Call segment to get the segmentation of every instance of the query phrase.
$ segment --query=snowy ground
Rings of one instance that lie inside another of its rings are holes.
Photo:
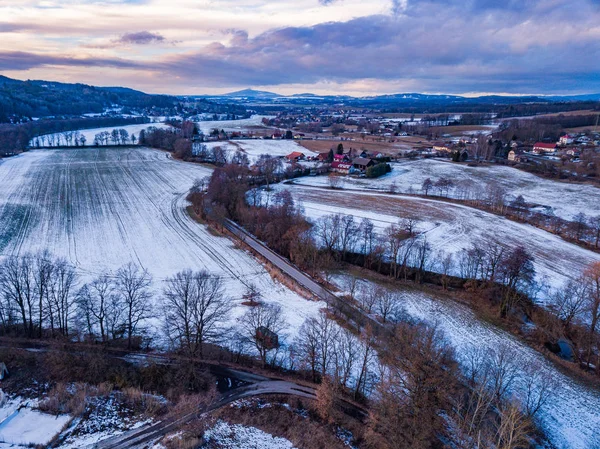
[[[86,146],[94,146],[95,135],[105,131],[110,133],[115,129],[125,129],[131,138],[132,133],[138,139],[140,131],[148,129],[150,127],[162,128],[163,129],[170,128],[170,125],[162,123],[147,123],[145,124],[140,124],[120,126],[116,126],[101,128],[87,129],[75,131],[86,137]],[[60,136],[60,141],[61,145],[67,145],[62,135],[64,133],[55,133],[54,136]],[[35,138],[30,144],[35,147]],[[48,145],[49,140],[46,140],[44,144]],[[46,139],[51,135],[47,135]],[[112,144],[112,141],[108,142]]]
[[[434,182],[443,177],[449,178],[456,184],[470,180],[472,184],[470,190],[475,194],[483,194],[487,185],[494,182],[502,186],[512,199],[521,194],[528,203],[550,208],[559,217],[570,219],[580,211],[588,215],[600,215],[600,189],[591,185],[566,183],[548,180],[514,168],[501,166],[477,167],[468,167],[467,165],[432,159],[423,159],[392,164],[393,172],[377,179],[356,178],[348,177],[344,178],[346,187],[370,190],[388,191],[394,183],[398,192],[411,193],[422,193],[421,187],[425,179],[430,178]],[[328,185],[327,176],[299,179],[300,183],[324,186]],[[450,191],[450,196],[460,197],[459,190]]]
[[[71,420],[71,416],[65,415],[55,416],[32,409],[33,405],[29,404],[20,398],[14,398],[6,401],[0,408],[0,448],[16,448],[27,447],[32,444],[35,445],[45,445],[62,430],[65,425]]]
[[[323,304],[306,300],[273,280],[260,263],[250,254],[236,248],[230,239],[215,236],[205,227],[193,221],[185,211],[187,191],[196,179],[209,175],[211,170],[202,166],[175,161],[162,152],[139,147],[118,149],[95,148],[66,150],[35,150],[4,161],[0,165],[0,256],[18,255],[47,249],[56,256],[63,257],[75,265],[84,282],[106,270],[115,270],[128,262],[133,262],[148,270],[154,278],[154,290],[161,292],[163,279],[183,269],[206,270],[225,279],[226,292],[238,305],[248,285],[256,284],[266,303],[279,303],[283,308],[290,334],[294,334],[306,317],[316,315]],[[230,315],[232,325],[247,309],[239,304]]]
[[[469,349],[476,348],[496,350],[505,344],[514,355],[519,374],[513,393],[517,399],[522,398],[523,378],[528,375],[522,369],[533,364],[539,365],[539,377],[543,380],[546,375],[556,382],[557,388],[552,397],[543,407],[540,413],[541,422],[551,441],[558,449],[593,449],[600,448],[600,393],[577,382],[560,372],[541,355],[509,334],[489,324],[480,321],[469,308],[447,299],[436,298],[421,292],[410,290],[401,290],[402,306],[411,317],[437,325],[456,350],[459,361]],[[336,277],[336,281],[343,287],[343,277]]]
[[[272,140],[254,139],[252,140],[230,140],[231,143],[240,147],[243,151],[249,155],[251,162],[257,159],[261,154],[268,154],[272,156],[286,156],[293,152],[301,152],[307,156],[316,156],[317,154],[301,146],[297,142],[290,140]]]
[[[496,215],[460,205],[416,197],[378,193],[361,193],[327,189],[321,189],[292,185],[279,185],[278,188],[287,188],[292,192],[295,199],[303,208],[306,216],[313,220],[332,213],[352,214],[359,221],[363,218],[369,218],[380,231],[404,217],[416,217],[419,221],[418,229],[424,235],[434,252],[441,251],[447,254],[458,254],[463,248],[470,248],[474,243],[483,248],[490,239],[511,247],[523,245],[534,256],[538,282],[554,289],[561,286],[569,279],[577,278],[588,264],[594,261],[600,261],[600,255],[565,241],[559,237],[529,225],[514,222]],[[318,178],[297,178],[301,182]],[[549,292],[540,292],[540,298],[545,298]]]
[[[272,116],[254,115],[247,119],[235,120],[207,121],[202,121],[196,122],[203,133],[208,134],[215,128],[229,132],[239,132],[248,130],[248,128],[257,127],[264,127],[262,120],[264,118],[272,118]]]
[[[221,449],[246,449],[250,448],[257,449],[295,449],[290,441],[284,438],[279,437],[275,437],[257,428],[238,424],[230,424],[220,419],[216,424],[205,432],[204,437],[209,445],[216,445]]]
[[[316,153],[306,149],[294,141],[290,140],[250,139],[241,139],[239,140],[222,141],[208,142],[204,143],[209,150],[215,147],[220,147],[226,152],[229,159],[238,151],[240,151],[247,154],[251,164],[255,164],[261,155],[266,154],[276,157],[284,157],[293,152],[301,152],[308,157],[316,156]],[[310,164],[310,162],[306,162],[302,164]]]

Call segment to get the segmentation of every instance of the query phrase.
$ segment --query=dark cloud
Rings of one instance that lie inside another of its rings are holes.
[[[498,8],[497,2],[480,0],[465,3],[452,0],[442,3],[434,0],[413,2],[409,1],[409,8],[397,16],[372,16],[359,18],[346,22],[323,23],[310,27],[291,27],[273,30],[251,38],[244,32],[236,32],[228,44],[214,43],[195,53],[172,57],[160,64],[158,69],[185,80],[203,79],[208,85],[249,85],[308,84],[322,81],[347,82],[364,79],[376,79],[392,82],[410,82],[425,91],[462,92],[476,91],[533,92],[580,90],[600,91],[597,62],[600,58],[600,43],[591,32],[587,33],[599,16],[586,0],[577,1],[578,9],[571,3],[569,14],[564,13],[566,3],[537,1],[507,2],[505,8]],[[538,12],[524,15],[523,8]]]
[[[109,58],[77,58],[53,55],[43,55],[27,52],[20,52],[0,51],[0,70],[8,71],[19,70],[26,70],[48,66],[71,66],[94,67],[129,68],[147,68],[138,63],[118,58],[111,59]]]
[[[600,42],[596,36],[600,13],[597,0],[508,0],[502,3],[490,0],[409,0],[405,2],[395,0],[390,3],[396,13],[357,18],[346,22],[329,22],[311,26],[274,29],[252,37],[245,30],[233,29],[223,31],[228,37],[227,44],[215,42],[191,52],[175,54],[144,63],[110,58],[73,58],[0,51],[0,70],[21,70],[48,65],[61,66],[98,66],[146,70],[181,84],[182,89],[189,84],[211,87],[259,85],[264,86],[326,82],[349,83],[366,79],[376,82],[410,85],[415,90],[446,93],[487,92],[537,93],[600,91],[598,64],[600,60]],[[145,31],[123,35],[119,42],[128,44],[166,42],[161,35]]]
[[[154,43],[160,43],[165,41],[165,37],[158,33],[154,33],[147,31],[142,31],[140,32],[128,33],[121,36],[116,42],[126,44],[146,45]]]

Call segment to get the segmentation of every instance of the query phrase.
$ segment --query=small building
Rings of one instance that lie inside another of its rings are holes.
[[[559,139],[559,143],[561,146],[565,146],[570,144],[574,141],[573,137],[568,134],[565,135],[560,137]]]
[[[305,157],[304,153],[295,151],[291,153],[286,156],[286,159],[291,162],[296,162],[300,160],[304,160],[306,158]]]
[[[278,348],[279,346],[278,339],[278,335],[266,327],[261,326],[256,329],[256,339],[260,344],[263,348],[268,350]]]
[[[352,169],[352,165],[348,162],[340,161],[333,161],[331,165],[331,171],[334,172],[342,174],[349,174],[351,169]]]
[[[534,144],[533,148],[533,152],[540,154],[541,153],[551,153],[556,151],[556,144],[554,143],[548,143],[538,142]]]
[[[331,151],[323,152],[319,153],[317,156],[317,160],[322,162],[326,162],[330,160],[330,158],[332,151],[330,150]]]
[[[372,166],[376,164],[373,160],[369,158],[357,157],[352,162],[353,167],[361,171],[366,171],[367,168]]]

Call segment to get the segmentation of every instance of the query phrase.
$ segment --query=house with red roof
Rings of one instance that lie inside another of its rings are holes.
[[[538,142],[534,144],[533,148],[533,152],[540,154],[541,153],[548,153],[555,152],[557,147],[556,143],[548,143]]]
[[[286,156],[286,159],[291,162],[297,162],[297,161],[305,159],[305,155],[301,152],[294,151]]]

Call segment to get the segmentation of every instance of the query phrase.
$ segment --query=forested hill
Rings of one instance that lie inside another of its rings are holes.
[[[0,75],[0,123],[18,120],[24,118],[71,115],[79,115],[87,113],[100,113],[115,104],[127,108],[167,108],[173,106],[178,98],[164,95],[151,95],[135,90],[116,87],[98,87],[81,84],[70,84],[55,82],[31,80],[25,81],[14,80]]]

